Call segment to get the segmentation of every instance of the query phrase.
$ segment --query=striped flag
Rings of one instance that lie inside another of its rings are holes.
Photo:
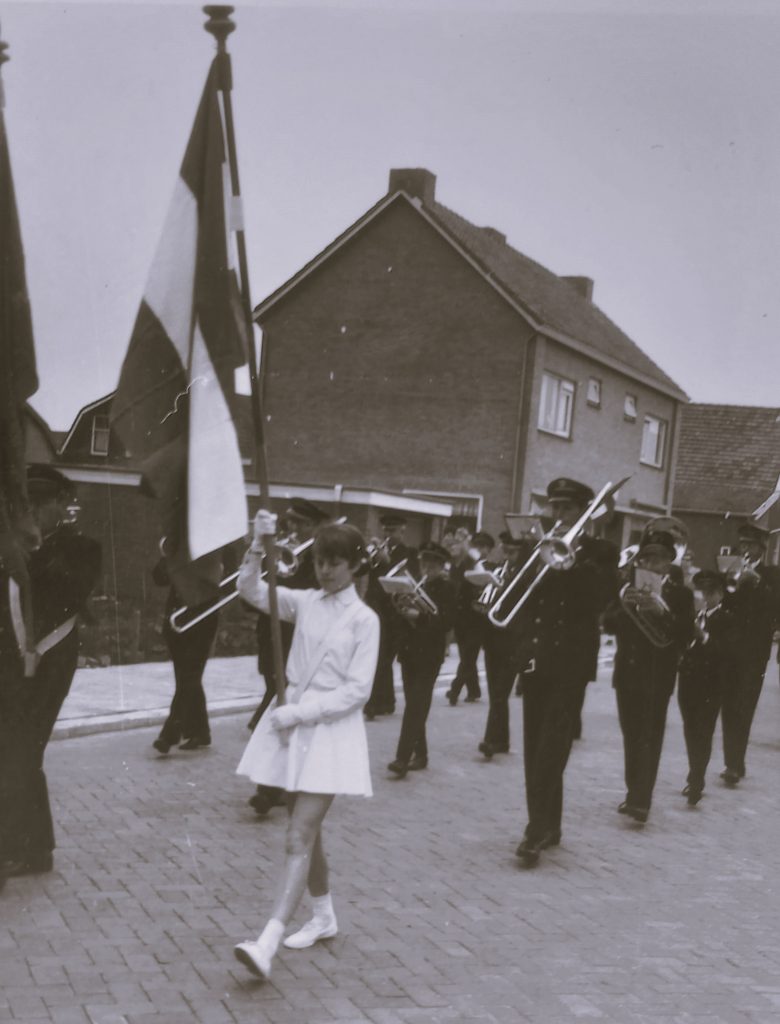
[[[166,554],[173,568],[199,560],[246,534],[248,519],[242,462],[231,406],[234,400],[234,370],[246,362],[246,330],[233,263],[229,218],[231,192],[216,60],[211,66],[126,355],[112,409],[112,420],[129,454],[142,459],[145,487],[161,501]]]

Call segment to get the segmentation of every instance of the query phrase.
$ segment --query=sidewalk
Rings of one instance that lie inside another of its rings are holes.
[[[55,739],[143,727],[162,723],[167,716],[174,685],[172,664],[167,662],[78,669],[69,695],[64,704],[53,735]],[[265,688],[262,679],[258,674],[256,656],[243,656],[232,658],[211,658],[203,675],[210,717],[215,717],[255,709]],[[458,665],[457,648],[452,645],[441,671],[438,686],[447,685],[454,675]],[[400,673],[396,664],[396,688],[400,689]]]

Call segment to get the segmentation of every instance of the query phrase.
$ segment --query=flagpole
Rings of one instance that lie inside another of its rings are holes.
[[[247,355],[251,388],[251,404],[254,432],[254,454],[255,474],[258,481],[261,507],[270,497],[270,490],[263,413],[254,341],[254,327],[250,297],[243,215],[240,209],[240,225],[235,232],[238,253],[240,288],[243,312],[247,329]],[[227,37],[236,27],[230,16],[234,10],[233,6],[207,5],[202,8],[209,19],[203,27],[216,39],[219,83],[223,98],[226,136],[232,195],[237,206],[241,198],[231,96],[232,88],[232,72],[230,56],[226,46]],[[269,593],[272,653],[278,705],[285,703],[286,683],[278,606],[276,557],[274,536],[263,536]]]

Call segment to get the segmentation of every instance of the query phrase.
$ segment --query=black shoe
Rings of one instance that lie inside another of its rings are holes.
[[[409,764],[397,759],[387,764],[387,770],[392,773],[398,776],[398,778],[404,778],[409,769]]]
[[[255,810],[258,815],[263,816],[269,812],[272,806],[272,803],[266,794],[258,792],[251,797],[248,802],[251,807]]]
[[[532,867],[536,865],[539,859],[540,853],[544,848],[543,840],[532,840],[528,838],[524,838],[517,847],[516,851],[516,855],[525,867]]]
[[[737,786],[741,778],[739,773],[732,769],[727,769],[720,773],[720,777],[728,788],[733,788]]]
[[[478,750],[484,755],[486,759],[490,760],[493,756],[496,750],[492,744],[486,741],[481,741],[478,746]]]
[[[211,738],[190,737],[177,747],[179,750],[190,751],[202,748],[209,747],[211,744]]]
[[[686,797],[689,806],[696,806],[702,797],[702,788],[689,784],[682,790],[682,795]]]
[[[364,710],[364,716],[366,720],[370,722],[374,721],[376,716],[376,712],[372,709],[366,707]]]
[[[27,875],[47,873],[53,871],[53,855],[49,852],[22,859],[5,862],[0,869],[0,874],[7,878]]]
[[[643,808],[625,801],[618,806],[618,813],[627,815],[639,823],[643,824],[647,822],[649,815],[649,808]]]
[[[444,694],[447,700],[451,707],[455,707],[457,705],[458,699],[457,695],[454,694],[450,691],[448,691]]]
[[[546,833],[541,841],[540,846],[541,849],[545,849],[560,846],[562,836],[560,831],[551,831]]]
[[[417,771],[427,769],[428,765],[428,761],[427,758],[422,758],[414,755],[408,765],[408,771]]]
[[[152,744],[153,748],[163,755],[167,755],[173,745],[158,737]]]

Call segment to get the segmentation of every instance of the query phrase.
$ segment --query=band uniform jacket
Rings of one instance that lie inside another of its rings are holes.
[[[682,654],[679,667],[680,686],[712,691],[713,695],[720,691],[724,682],[732,675],[734,664],[734,647],[736,636],[736,624],[733,614],[724,602],[708,613],[698,613],[694,637]]]
[[[735,619],[735,640],[740,659],[764,667],[770,656],[774,630],[780,627],[780,567],[759,564],[756,569],[760,578],[754,582],[747,580],[738,586],[734,593],[727,595],[725,602]]]
[[[584,536],[578,546],[574,565],[568,570],[549,570],[537,586],[516,621],[516,634],[520,664],[525,671],[531,669],[545,676],[554,677],[576,675],[579,680],[585,682],[596,679],[600,638],[599,617],[617,591],[618,548],[612,542]]]
[[[455,609],[456,593],[452,582],[442,575],[424,584],[425,591],[437,607],[436,615],[423,612],[418,619],[411,621],[395,611],[398,642],[399,660],[407,660],[411,658],[422,658],[428,661],[442,663],[446,652],[446,636],[452,626]]]
[[[673,642],[665,647],[658,647],[652,644],[630,617],[617,599],[603,616],[604,631],[616,635],[617,651],[614,664],[613,687],[618,688],[625,683],[639,685],[645,682],[666,682],[673,689],[680,656],[694,637],[694,611],[693,594],[688,588],[667,576],[662,586],[661,595],[669,608],[673,621],[672,630]]]

